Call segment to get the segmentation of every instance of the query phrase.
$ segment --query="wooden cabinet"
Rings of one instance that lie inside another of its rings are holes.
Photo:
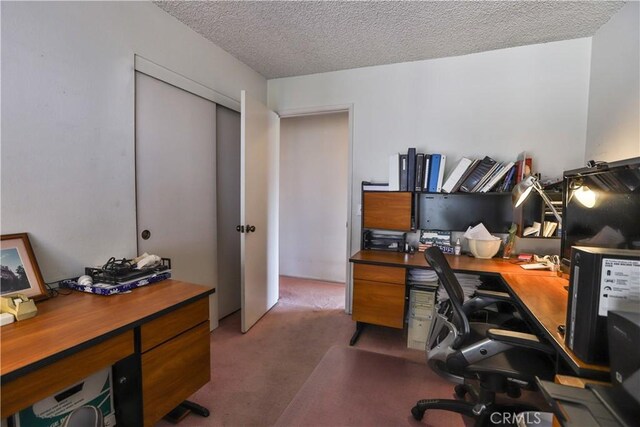
[[[204,298],[142,325],[141,334],[142,395],[144,426],[152,426],[171,410],[177,406],[210,380],[210,355],[209,340],[208,299]]]
[[[359,264],[354,264],[354,276],[352,319],[356,321],[402,329],[404,322],[405,281],[406,269],[402,268]]]
[[[362,195],[363,199],[363,229],[380,229],[404,231],[411,231],[415,226],[413,215],[413,194],[410,192],[385,192],[363,191]]]

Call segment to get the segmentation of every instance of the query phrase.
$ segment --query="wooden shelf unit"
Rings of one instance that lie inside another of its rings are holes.
[[[363,204],[362,214],[363,220],[362,224],[364,229],[379,229],[399,231],[410,231],[415,229],[415,222],[413,204],[413,193],[409,192],[391,192],[363,191],[362,196]]]

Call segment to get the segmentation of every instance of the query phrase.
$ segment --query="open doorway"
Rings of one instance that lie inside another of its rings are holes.
[[[347,280],[347,243],[348,239],[349,139],[349,112],[344,111],[282,118],[280,128],[280,272],[281,276],[320,280],[344,284]]]

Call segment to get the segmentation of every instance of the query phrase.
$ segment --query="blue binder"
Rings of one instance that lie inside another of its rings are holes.
[[[441,154],[432,154],[431,156],[430,165],[429,176],[428,191],[433,193],[437,192],[437,188],[439,171],[441,159]]]

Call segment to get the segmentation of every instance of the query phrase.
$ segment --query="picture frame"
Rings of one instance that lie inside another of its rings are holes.
[[[47,293],[44,281],[39,268],[27,233],[18,233],[16,234],[1,235],[0,264],[0,271],[1,275],[0,286],[0,295],[4,297],[18,294],[22,294],[30,298],[37,300],[46,298]]]

